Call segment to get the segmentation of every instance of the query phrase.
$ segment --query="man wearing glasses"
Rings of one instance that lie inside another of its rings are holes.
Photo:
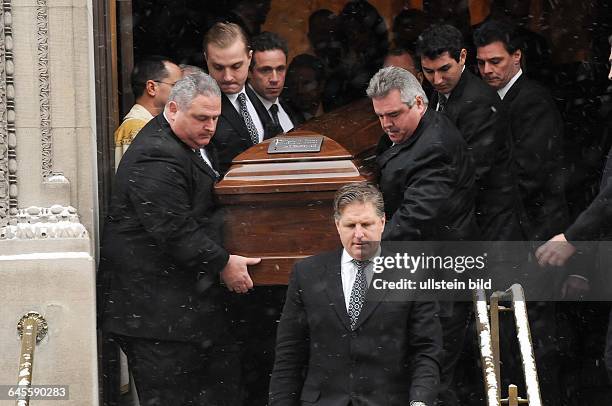
[[[155,116],[162,112],[174,84],[182,78],[182,71],[178,66],[165,57],[153,56],[142,60],[135,65],[131,75],[131,86],[136,102],[125,117],[122,123],[114,133],[115,145],[115,167],[117,168],[124,153],[140,130]]]

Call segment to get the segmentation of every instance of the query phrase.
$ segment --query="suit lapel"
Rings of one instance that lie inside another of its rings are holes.
[[[330,301],[341,322],[346,329],[350,331],[350,321],[346,307],[342,284],[341,271],[341,260],[342,250],[339,250],[332,264],[327,264],[325,270],[326,286],[326,290]]]
[[[249,140],[250,145],[252,145],[252,141],[250,141],[250,136],[247,128],[242,117],[238,112],[234,106],[224,93],[222,96],[222,115],[228,122],[245,140]]]
[[[201,154],[199,150],[194,152],[190,153],[192,162],[193,162],[216,182],[219,178],[218,173],[215,173],[213,169],[207,164],[201,156],[202,155],[198,156],[198,154]],[[211,159],[211,163],[213,162],[209,154],[209,159]]]
[[[245,91],[248,97],[253,105],[262,124],[264,129],[264,140],[272,137],[271,131],[274,124],[270,115],[265,107],[261,101],[257,96],[254,91],[249,85],[245,85]]]
[[[524,72],[515,82],[510,88],[506,94],[503,100],[504,103],[510,104],[516,97],[518,95],[523,84],[525,79],[525,77]]]
[[[279,98],[279,102],[289,117],[291,121],[294,128],[296,127],[304,121],[302,120],[300,121],[297,114],[293,110],[289,105]]]

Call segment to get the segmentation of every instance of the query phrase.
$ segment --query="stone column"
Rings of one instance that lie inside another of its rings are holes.
[[[97,229],[96,161],[92,9],[91,0],[0,0],[0,318],[3,322],[0,326],[0,385],[16,384],[20,345],[16,330],[17,322],[28,310],[40,313],[48,322],[48,334],[37,347],[33,371],[33,384],[69,385],[70,400],[60,402],[64,405],[96,405],[98,401],[95,313],[95,249]]]

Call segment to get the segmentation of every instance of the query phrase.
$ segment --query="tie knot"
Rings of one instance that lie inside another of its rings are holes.
[[[362,260],[352,259],[352,262],[356,267],[358,271],[359,272],[364,271],[367,267],[371,261],[369,260]]]
[[[446,96],[444,94],[440,93],[438,93],[438,102],[439,106],[438,111],[444,111],[445,108],[448,100]]]
[[[246,97],[244,93],[240,93],[238,96],[238,100],[241,105],[246,105]]]
[[[279,109],[277,104],[272,104],[269,109],[269,111],[275,114],[277,114],[279,110]]]

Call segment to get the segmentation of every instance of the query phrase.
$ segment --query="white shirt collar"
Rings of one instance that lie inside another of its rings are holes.
[[[245,90],[244,85],[243,87],[239,92],[232,94],[225,94],[228,99],[235,105],[239,95],[239,94],[244,93],[245,93]]]
[[[350,256],[350,254],[345,250],[347,249],[343,249],[341,260],[341,264],[346,264],[351,262],[354,258]],[[380,245],[379,245],[376,252],[373,256],[373,257],[368,259],[371,261],[374,261],[374,258],[379,257],[381,253],[381,249]]]
[[[520,69],[505,86],[500,89],[496,90],[501,99],[503,99],[509,90],[522,74],[522,69]]]

